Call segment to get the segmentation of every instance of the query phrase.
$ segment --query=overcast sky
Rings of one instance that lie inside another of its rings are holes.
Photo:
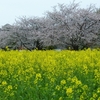
[[[74,0],[0,0],[0,28],[3,24],[4,25],[8,23],[9,24],[13,24],[18,17],[26,16],[27,17],[32,17],[36,16],[40,17],[43,16],[46,11],[52,11],[52,7],[58,4],[59,3],[63,4],[61,3],[68,4],[70,3]],[[98,7],[99,9],[100,5],[100,0],[75,0],[76,3],[79,3],[80,1],[80,5],[83,9],[83,6],[85,9],[88,5],[92,4],[95,4],[97,8]]]

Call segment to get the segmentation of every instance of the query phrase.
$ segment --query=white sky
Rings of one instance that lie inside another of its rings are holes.
[[[69,3],[73,1],[74,0],[0,0],[0,28],[3,24],[4,25],[8,23],[9,24],[13,24],[18,17],[26,16],[27,17],[32,17],[36,16],[40,17],[44,15],[43,14],[47,11],[52,11],[52,7],[58,4],[59,3],[69,4]],[[75,0],[76,3],[79,3],[80,1],[80,7],[82,7],[86,8],[87,6],[91,4],[95,4],[97,8],[98,7],[99,9],[100,5],[100,0]]]

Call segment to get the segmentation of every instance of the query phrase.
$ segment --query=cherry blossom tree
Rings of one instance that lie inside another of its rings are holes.
[[[90,6],[89,8],[85,9],[79,8],[78,4],[72,3],[74,4],[69,5],[59,4],[57,8],[54,8],[53,12],[47,12],[47,19],[48,17],[50,21],[51,19],[51,23],[52,29],[47,33],[49,34],[47,40],[51,35],[51,40],[53,39],[53,43],[54,42],[57,44],[65,44],[65,46],[73,48],[75,50],[82,49],[84,48],[93,46],[93,45],[96,41],[98,37],[98,32],[100,28],[100,14],[95,13],[95,11],[94,7]],[[54,40],[53,38],[54,37]]]
[[[71,49],[77,50],[86,48],[90,47],[99,46],[100,42],[100,13],[97,12],[95,6],[91,5],[87,8],[80,8],[79,3],[74,3],[74,2],[68,5],[62,4],[58,4],[58,5],[54,7],[52,12],[48,11],[47,11],[45,16],[43,17],[29,17],[31,18],[22,17],[16,20],[16,22],[12,27],[7,24],[0,30],[0,35],[1,33],[0,40],[0,48],[5,48],[3,47],[8,46],[13,49],[25,49],[32,50],[37,48],[39,49],[48,48],[46,47],[60,48],[62,49],[67,48],[68,50],[69,46]],[[5,29],[2,32],[1,30]]]
[[[11,33],[12,33],[10,36],[10,40],[11,42],[9,46],[12,47],[14,47],[14,49],[25,49],[32,50],[38,48],[38,49],[42,49],[42,42],[40,42],[40,36],[39,36],[41,33],[41,29],[43,25],[42,26],[40,21],[39,20],[41,19],[35,18],[29,18],[23,17],[18,20],[16,22],[14,26],[14,28],[13,28]]]

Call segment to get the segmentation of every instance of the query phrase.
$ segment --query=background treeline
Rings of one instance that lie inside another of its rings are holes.
[[[0,30],[0,48],[3,49],[7,46],[11,49],[26,49],[30,50],[37,49],[41,50],[42,49],[58,49],[56,48],[63,49],[72,49],[77,50],[87,48],[93,48],[100,47],[100,9],[97,9],[95,6],[91,5],[87,8],[81,8],[78,3],[72,3],[68,5],[62,4],[58,4],[57,6],[53,7],[53,11],[51,12],[47,11],[44,17],[29,17],[31,18],[22,17],[16,20],[16,21],[13,25],[7,24],[3,26],[2,27]]]

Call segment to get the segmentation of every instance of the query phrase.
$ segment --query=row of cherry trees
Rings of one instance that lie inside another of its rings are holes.
[[[100,13],[96,11],[96,9],[95,7],[91,5],[87,8],[86,9],[82,8],[79,7],[79,4],[74,3],[68,4],[70,5],[59,4],[53,8],[53,11],[51,12],[48,11],[44,17],[37,17],[29,18],[23,17],[18,19],[14,25],[4,25],[0,31],[0,48],[4,48],[7,46],[12,49],[25,49],[32,50],[37,48],[40,49],[61,48],[60,49],[68,48],[67,49],[70,47],[72,49],[77,50],[86,48],[91,47],[91,48],[96,46],[99,47],[100,37]]]

